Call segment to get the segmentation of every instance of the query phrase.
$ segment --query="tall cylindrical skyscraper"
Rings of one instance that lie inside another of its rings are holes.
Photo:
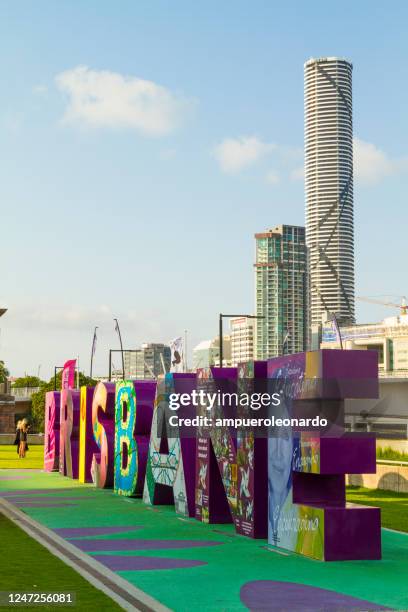
[[[353,139],[352,116],[352,64],[344,59],[330,57],[308,60],[304,67],[305,89],[305,168],[306,212],[306,243],[308,248],[310,289],[310,321],[312,328],[321,323],[323,312],[335,313],[340,323],[351,323],[355,321],[354,292],[354,244],[353,211]]]

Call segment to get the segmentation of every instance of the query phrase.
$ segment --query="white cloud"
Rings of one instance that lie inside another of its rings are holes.
[[[279,175],[274,170],[270,170],[266,175],[265,178],[266,182],[272,185],[279,183],[280,179]]]
[[[391,158],[382,150],[372,143],[366,142],[358,138],[354,138],[353,144],[354,164],[354,175],[356,180],[362,184],[371,184],[376,183],[388,176],[403,173],[408,171],[408,158],[404,157],[396,158]],[[290,176],[291,180],[304,180],[304,167],[300,166],[290,171]]]
[[[64,116],[64,122],[81,122],[96,127],[123,128],[130,128],[148,135],[159,136],[168,133],[176,128],[195,103],[180,95],[176,95],[167,88],[150,81],[113,72],[92,70],[86,66],[79,66],[58,74],[55,78],[57,86],[68,98],[68,104]]]
[[[271,143],[266,143],[254,136],[237,138],[229,138],[225,139],[215,147],[214,155],[222,170],[227,173],[235,173],[256,162],[263,157],[268,154],[277,146]]]
[[[354,172],[356,180],[362,183],[372,184],[378,182],[384,178],[391,175],[408,172],[408,158],[391,158],[382,150],[371,143],[366,142],[358,138],[354,138],[353,146],[354,160]]]

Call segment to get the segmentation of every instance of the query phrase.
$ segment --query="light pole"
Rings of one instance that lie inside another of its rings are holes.
[[[222,368],[223,356],[223,318],[233,318],[244,317],[250,319],[261,319],[266,318],[263,316],[243,314],[225,314],[219,313],[219,352],[220,358],[219,363]]]

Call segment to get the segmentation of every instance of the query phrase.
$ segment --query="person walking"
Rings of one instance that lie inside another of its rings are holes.
[[[26,452],[28,449],[27,436],[29,428],[28,422],[27,419],[23,419],[20,431],[20,438],[19,457],[21,458],[25,458]]]
[[[14,443],[15,446],[16,444],[16,451],[19,456],[20,450],[20,439],[22,422],[20,419],[17,423],[16,428],[16,435]]]

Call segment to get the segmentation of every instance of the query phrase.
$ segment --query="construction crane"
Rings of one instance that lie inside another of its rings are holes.
[[[364,296],[357,296],[358,300],[390,307],[395,308],[400,308],[400,315],[408,315],[408,307],[407,300],[406,296],[393,296],[400,298],[401,302],[399,303],[384,301]]]

